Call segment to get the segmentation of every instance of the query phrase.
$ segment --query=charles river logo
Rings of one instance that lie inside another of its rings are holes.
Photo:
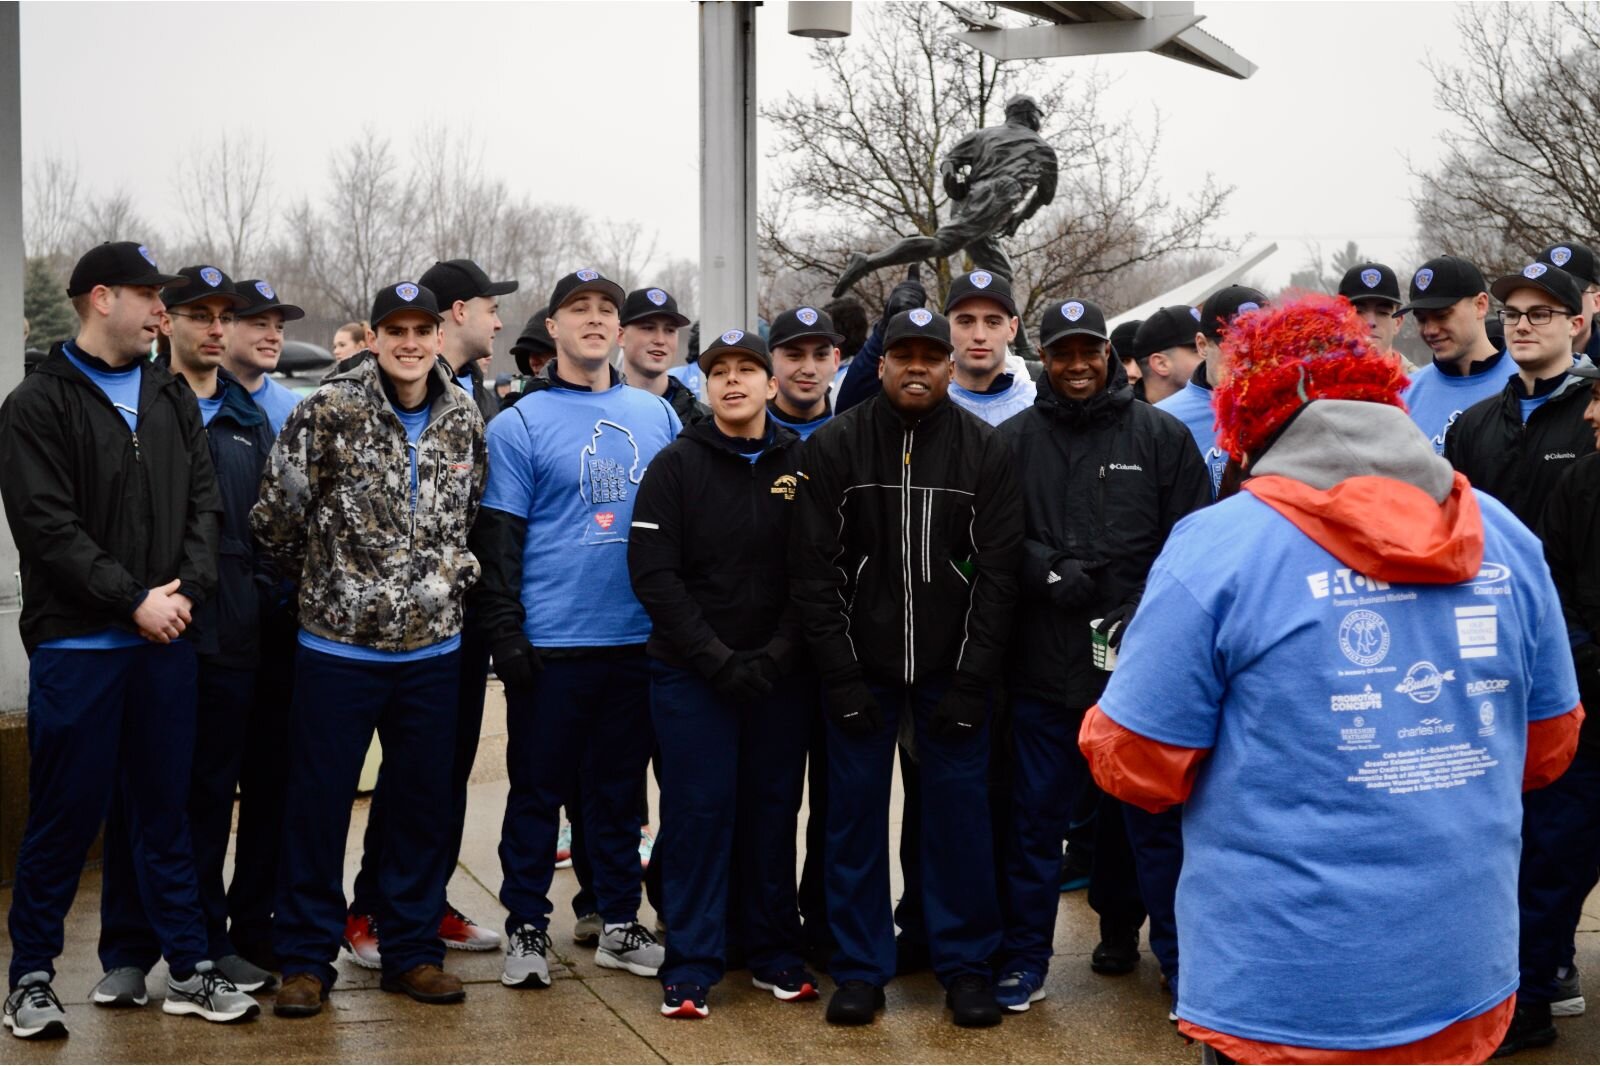
[[[1362,271],[1360,275],[1360,279],[1365,286],[1370,289],[1375,289],[1381,281],[1381,274],[1378,270],[1369,268]]]
[[[403,300],[408,302],[412,301],[418,296],[419,288],[415,284],[409,283],[403,283],[395,287],[396,294]]]
[[[969,280],[974,287],[981,289],[985,289],[992,283],[993,279],[992,275],[988,271],[979,270],[972,272],[969,276]]]
[[[1441,694],[1444,682],[1455,680],[1454,670],[1439,671],[1431,662],[1422,661],[1412,665],[1400,683],[1395,688],[1396,692],[1406,695],[1419,704],[1427,704],[1435,701]]]
[[[1572,250],[1565,246],[1557,246],[1550,251],[1550,259],[1556,266],[1561,267],[1565,266],[1572,256]]]
[[[805,326],[810,326],[815,325],[818,320],[818,312],[814,309],[810,307],[802,307],[797,310],[796,315],[797,319]]]
[[[1338,636],[1340,648],[1347,659],[1359,666],[1368,667],[1375,666],[1383,661],[1390,647],[1391,639],[1390,631],[1385,619],[1374,611],[1363,609],[1348,613],[1341,623]]]
[[[275,291],[265,280],[255,282],[255,289],[267,300],[275,300]]]
[[[202,268],[199,272],[201,279],[209,286],[214,288],[220,285],[223,277],[221,271],[216,268],[207,266]]]
[[[931,312],[924,308],[918,308],[910,311],[909,318],[912,323],[919,327],[927,326],[931,321],[932,316]]]
[[[1523,268],[1522,273],[1524,277],[1531,279],[1537,279],[1548,271],[1549,267],[1545,264],[1541,262],[1535,262],[1529,264]]]
[[[1426,291],[1433,279],[1434,275],[1434,271],[1430,268],[1424,268],[1417,271],[1412,282],[1419,291]]]
[[[659,288],[653,288],[646,291],[646,298],[657,307],[664,306],[668,298],[667,293]]]
[[[1081,302],[1075,301],[1068,301],[1062,305],[1061,311],[1064,317],[1071,322],[1076,322],[1080,320],[1084,313],[1084,306]]]

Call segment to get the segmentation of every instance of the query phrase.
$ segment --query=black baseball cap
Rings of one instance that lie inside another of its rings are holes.
[[[1134,349],[1134,339],[1143,320],[1129,320],[1120,324],[1111,331],[1110,337],[1114,353],[1121,359],[1128,359],[1135,358]]]
[[[836,331],[831,317],[826,311],[809,306],[803,306],[780,313],[773,321],[768,332],[769,347],[775,348],[780,345],[811,337],[825,338],[836,346],[844,340],[843,335]]]
[[[702,372],[708,374],[712,365],[721,354],[732,351],[749,354],[762,363],[769,375],[772,371],[772,363],[767,344],[763,341],[758,331],[748,331],[736,328],[726,331],[698,354],[698,365]]]
[[[235,288],[250,302],[238,312],[240,317],[247,317],[271,311],[279,311],[287,322],[305,318],[305,312],[301,307],[281,301],[272,286],[264,279],[248,279],[237,283]]]
[[[250,302],[238,292],[233,281],[221,269],[207,265],[195,265],[181,268],[178,273],[182,281],[164,288],[161,294],[162,301],[169,308],[216,297],[224,298],[236,312]]]
[[[888,351],[901,341],[918,338],[928,339],[948,352],[953,351],[948,320],[944,315],[922,308],[915,308],[895,314],[887,324],[883,342],[884,350]]]
[[[437,322],[442,320],[435,295],[427,288],[411,282],[402,282],[379,290],[374,300],[369,321],[374,330],[387,318],[404,311],[418,311],[427,315]]]
[[[458,300],[465,301],[480,297],[505,295],[517,291],[517,280],[494,281],[474,262],[468,259],[454,259],[447,261],[438,261],[417,279],[420,286],[431,291],[441,308],[449,308]]]
[[[554,354],[555,345],[547,330],[546,323],[548,312],[546,308],[539,308],[530,316],[510,350],[520,372],[526,375],[532,375],[531,357]]]
[[[1582,287],[1578,280],[1566,271],[1543,262],[1533,262],[1524,267],[1520,273],[1507,275],[1497,279],[1490,288],[1493,296],[1502,302],[1515,290],[1523,288],[1536,288],[1555,298],[1569,314],[1582,314]]]
[[[1133,353],[1135,358],[1142,360],[1153,354],[1177,347],[1196,347],[1195,337],[1200,330],[1200,313],[1198,309],[1185,305],[1172,305],[1159,309],[1140,325],[1133,342]]]
[[[1381,299],[1398,305],[1402,302],[1396,273],[1389,267],[1377,262],[1367,262],[1353,266],[1344,273],[1336,293],[1352,302],[1359,299]]]
[[[1581,285],[1600,284],[1600,265],[1593,250],[1583,243],[1568,240],[1546,248],[1536,256],[1536,261],[1542,261],[1562,269],[1579,280]]]
[[[1063,301],[1050,303],[1043,315],[1039,327],[1039,344],[1042,349],[1046,349],[1058,340],[1074,335],[1088,335],[1103,341],[1109,341],[1104,312],[1094,303],[1077,299],[1068,299]]]
[[[972,298],[990,299],[1003,306],[1012,318],[1018,315],[1008,279],[985,270],[979,269],[956,277],[952,282],[944,304],[944,312],[947,316],[959,303]]]
[[[555,285],[548,307],[548,316],[553,316],[564,304],[577,295],[584,292],[596,292],[608,297],[620,313],[625,301],[625,294],[620,285],[604,277],[597,271],[591,268],[582,268],[561,278]]]
[[[661,288],[653,287],[631,291],[621,306],[620,324],[624,325],[654,317],[665,317],[671,320],[680,328],[689,325],[691,320],[679,311],[675,298]]]
[[[67,295],[72,297],[88,293],[97,285],[165,286],[175,289],[189,281],[186,276],[162,273],[147,246],[130,241],[102,243],[86,252],[75,265],[69,280]]]
[[[1409,301],[1398,310],[1402,314],[1416,309],[1435,310],[1452,306],[1461,300],[1488,292],[1488,287],[1479,268],[1467,259],[1450,255],[1442,255],[1429,260],[1413,274],[1409,288]]]
[[[1267,305],[1268,299],[1261,291],[1248,286],[1230,285],[1209,296],[1201,305],[1199,331],[1212,340],[1220,339],[1224,327],[1241,313],[1257,310]]]

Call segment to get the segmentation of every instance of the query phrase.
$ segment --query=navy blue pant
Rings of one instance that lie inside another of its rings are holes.
[[[65,919],[74,899],[85,858],[116,794],[125,805],[139,894],[171,970],[182,978],[207,956],[205,924],[197,888],[187,810],[195,727],[196,659],[192,644],[183,641],[106,650],[37,649],[30,659],[27,731],[30,757],[29,813],[18,855],[9,929],[13,952],[8,973],[11,986],[31,971],[54,974],[53,961],[63,949]]]
[[[642,650],[625,654],[546,658],[531,687],[507,692],[509,792],[499,851],[503,874],[500,899],[508,911],[507,930],[526,923],[546,930],[552,907],[549,899],[560,806],[576,789],[598,912],[607,925],[636,921],[640,898],[638,789],[655,742],[650,724],[648,662]]]
[[[243,759],[239,771],[237,823],[233,869],[227,895],[231,942],[240,954],[265,967],[276,970],[273,948],[273,917],[288,772],[288,738],[297,645],[297,626],[290,615],[277,611],[264,616],[261,632],[261,656],[245,735]]]
[[[669,935],[661,981],[665,986],[684,981],[709,986],[720,981],[725,968],[728,925],[733,924],[751,970],[758,978],[800,965],[795,844],[810,725],[818,694],[814,678],[790,677],[757,703],[736,704],[722,698],[695,672],[651,661],[651,710],[662,758],[663,891]]]
[[[486,638],[470,625],[463,630],[460,654],[461,672],[459,683],[456,726],[452,737],[438,737],[435,743],[442,745],[449,740],[451,751],[451,793],[452,833],[447,847],[446,884],[458,863],[467,809],[468,787],[481,734],[488,673],[491,655]],[[378,871],[382,863],[386,824],[393,801],[388,795],[382,765],[370,808],[361,863],[352,891],[350,909],[354,914],[369,915],[377,913]]]
[[[828,721],[829,791],[827,858],[828,916],[839,947],[830,971],[836,982],[858,979],[882,987],[895,975],[895,928],[889,900],[888,811],[899,720],[905,712],[913,715],[922,786],[921,818],[921,869],[924,918],[935,974],[946,985],[962,974],[990,974],[989,961],[1001,942],[988,797],[989,735],[987,725],[956,741],[932,735],[929,719],[949,680],[924,679],[912,685],[871,685],[883,712],[884,726],[869,736],[848,735]]]
[[[1093,821],[1094,842],[1087,901],[1098,916],[1102,938],[1137,933],[1144,923],[1146,916],[1121,801],[1097,789],[1098,805]]]
[[[1556,971],[1571,962],[1570,950],[1585,898],[1600,876],[1600,760],[1580,751],[1564,774],[1547,787],[1524,793],[1523,844],[1519,874],[1520,952],[1521,985],[1517,996],[1533,1002],[1552,1002],[1556,997]]]
[[[582,826],[581,790],[574,775],[569,792],[563,802],[571,832],[570,851],[573,871],[580,888],[573,898],[572,905],[575,917],[582,918],[599,911],[592,885],[593,874]],[[660,893],[659,859],[661,844],[659,831],[654,840],[651,865],[644,877],[645,892],[658,914],[664,917],[665,912]],[[643,827],[651,824],[648,797],[648,781],[642,777],[638,789],[639,825]],[[660,784],[660,760],[658,746],[653,760],[658,788]]]
[[[1139,894],[1149,917],[1149,945],[1169,983],[1175,987],[1178,978],[1179,962],[1175,909],[1175,897],[1183,860],[1182,825],[1182,806],[1176,806],[1155,815],[1130,804],[1123,803],[1121,807],[1139,886]]]
[[[206,958],[217,959],[235,952],[228,934],[223,869],[232,824],[233,806],[253,692],[254,670],[222,667],[202,660],[198,667],[198,699],[188,809],[193,858],[207,937]],[[160,956],[160,944],[141,900],[132,846],[132,825],[127,804],[119,796],[113,800],[104,835],[99,958],[105,971],[132,966],[148,973]]]
[[[1027,971],[1041,975],[1047,974],[1060,900],[1061,843],[1070,828],[1073,805],[1089,772],[1076,742],[1084,710],[1019,696],[1010,705],[1010,746],[1007,774],[1010,815],[1002,847],[1004,939],[997,972]]]
[[[804,859],[798,891],[798,903],[803,922],[803,930],[808,951],[827,948],[831,953],[833,941],[826,914],[825,869],[827,790],[826,721],[821,709],[819,695],[817,706],[812,715],[808,739],[807,786],[806,800],[808,813]]]
[[[366,662],[301,648],[296,660],[295,694],[290,727],[290,770],[276,905],[275,948],[284,976],[310,972],[331,988],[346,916],[343,882],[344,855],[352,804],[374,728],[381,741],[393,799],[383,841],[384,859],[378,871],[379,902],[377,909],[385,974],[401,974],[423,963],[442,964],[444,948],[436,933],[443,910],[450,834],[450,760],[439,757],[441,739],[454,734],[460,666],[459,651],[411,662]]]

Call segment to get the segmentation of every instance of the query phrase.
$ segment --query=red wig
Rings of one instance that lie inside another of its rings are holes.
[[[1236,317],[1224,330],[1222,368],[1213,391],[1219,444],[1237,463],[1256,453],[1299,408],[1316,399],[1342,399],[1381,403],[1404,408],[1400,393],[1409,382],[1397,356],[1380,354],[1370,343],[1367,325],[1346,299],[1320,294],[1306,294]]]

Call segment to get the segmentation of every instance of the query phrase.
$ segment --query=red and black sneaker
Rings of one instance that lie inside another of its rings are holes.
[[[801,1002],[815,1000],[819,997],[816,978],[803,968],[796,967],[761,976],[753,976],[752,981],[754,988],[771,992],[775,998],[787,1002]]]
[[[471,951],[487,951],[499,948],[501,941],[500,935],[493,930],[479,926],[457,909],[447,903],[445,915],[440,923],[438,935],[447,948]]]
[[[664,1017],[694,1020],[706,1018],[710,1014],[707,1002],[707,989],[703,986],[691,983],[681,983],[666,986],[660,1012]]]

